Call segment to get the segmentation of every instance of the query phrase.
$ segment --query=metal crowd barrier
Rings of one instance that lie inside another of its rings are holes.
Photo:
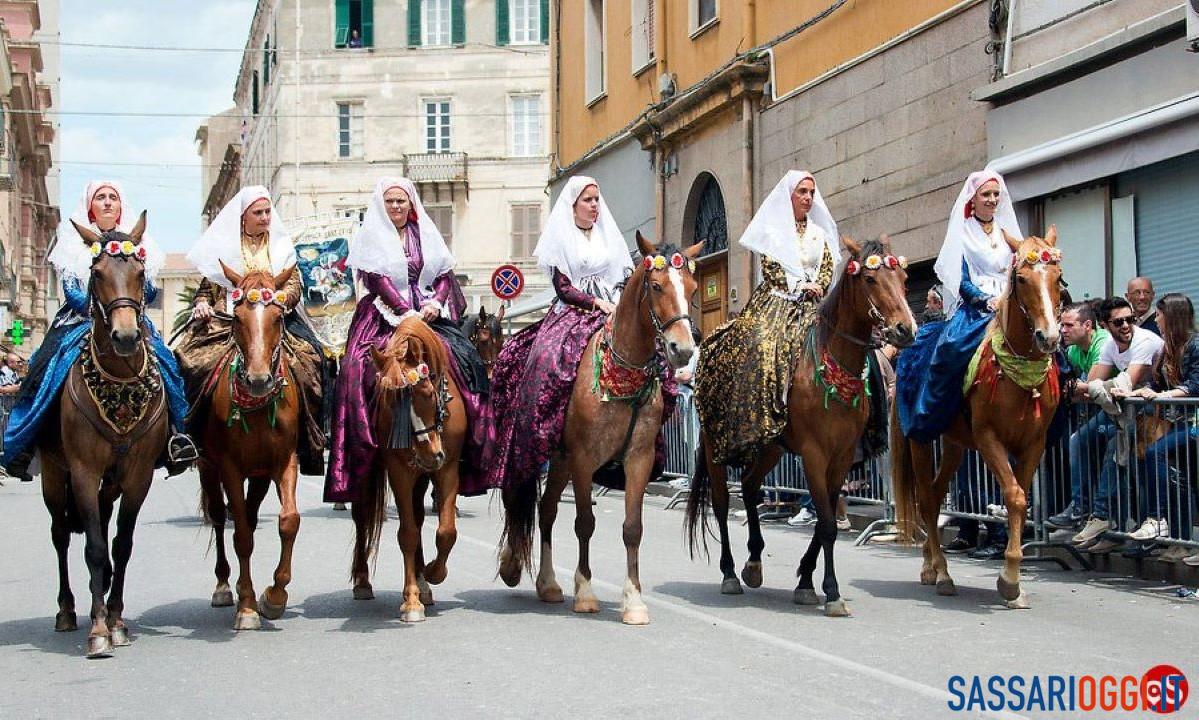
[[[1053,548],[1066,552],[1088,570],[1093,564],[1073,540],[1092,512],[1105,512],[1114,525],[1098,539],[1116,542],[1134,540],[1133,534],[1148,517],[1166,520],[1162,536],[1140,540],[1147,544],[1184,547],[1199,553],[1199,543],[1195,539],[1195,503],[1199,488],[1199,398],[1171,399],[1147,401],[1134,398],[1121,401],[1117,418],[1090,404],[1070,404],[1058,439],[1047,447],[1034,479],[1028,500],[1030,538],[1023,545],[1028,561],[1050,561],[1068,567],[1059,555],[1044,555],[1039,550]],[[1006,512],[1000,488],[976,452],[968,452],[948,491],[941,513],[952,517],[1006,525]],[[895,531],[889,456],[883,456],[854,467],[845,486],[850,502],[875,504],[884,508],[881,519],[871,524],[858,538],[858,545],[881,533]],[[699,426],[692,394],[684,392],[675,413],[666,424],[666,477],[693,477]],[[762,490],[769,497],[808,495],[808,487],[800,458],[788,453],[766,479]],[[1074,526],[1055,527],[1049,520],[1073,504],[1085,513]],[[680,488],[667,505],[668,509],[685,500],[689,490]],[[730,469],[729,482],[739,481],[740,472]],[[939,443],[934,456],[940,463]]]

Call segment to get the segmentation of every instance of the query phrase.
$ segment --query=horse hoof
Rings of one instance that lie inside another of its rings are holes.
[[[997,579],[996,586],[999,593],[1004,600],[1009,601],[1017,600],[1021,594],[1019,582],[1011,583],[1006,581],[1001,574]]]
[[[648,625],[650,621],[649,617],[648,608],[644,607],[625,609],[622,615],[622,622],[627,625],[638,626]]]
[[[211,607],[217,608],[224,607],[229,607],[234,605],[234,599],[232,591],[228,589],[223,590],[218,590],[213,593],[211,601]]]
[[[270,602],[265,591],[259,598],[258,607],[258,611],[260,615],[270,620],[277,620],[281,618],[286,608],[286,601],[279,605],[276,605]]]
[[[926,570],[922,570],[920,576],[920,581],[921,585],[933,585],[937,583],[937,572],[931,568]]]
[[[111,657],[113,648],[112,641],[108,635],[96,635],[88,637],[86,657],[90,659],[94,659]]]
[[[751,588],[757,588],[761,586],[763,581],[763,577],[762,566],[760,562],[747,562],[742,571],[741,577],[745,584]]]
[[[953,580],[949,578],[945,578],[936,582],[936,588],[937,594],[943,596],[953,596],[957,595],[957,592],[955,584]]]
[[[423,606],[418,606],[411,608],[401,607],[400,616],[400,621],[407,623],[414,623],[426,621],[426,616]]]
[[[1010,600],[1006,602],[1006,607],[1015,610],[1026,610],[1031,608],[1026,592],[1020,592],[1017,598]]]
[[[449,570],[443,562],[442,564],[433,564],[426,566],[422,574],[426,582],[435,585],[442,583],[445,579]]]
[[[235,631],[257,630],[261,630],[261,619],[258,613],[252,610],[242,611],[236,614],[234,627]]]
[[[373,586],[369,585],[357,586],[353,587],[353,598],[356,600],[374,600]]]
[[[745,592],[736,577],[726,577],[721,584],[721,593],[727,595],[740,595]]]
[[[537,593],[538,597],[542,602],[549,603],[564,603],[564,595],[562,589],[556,585],[549,585],[537,588]]]
[[[499,575],[507,587],[515,587],[519,584],[521,576],[521,566],[513,559],[509,550],[506,547],[501,553],[499,571]]]
[[[111,630],[110,641],[113,647],[126,647],[132,644],[128,630],[124,627],[116,627]]]
[[[56,632],[72,632],[78,630],[77,617],[75,613],[60,612],[56,614],[55,629]]]
[[[798,605],[807,606],[815,606],[820,605],[820,599],[815,590],[810,588],[795,588],[793,595],[793,602]]]
[[[601,610],[597,599],[593,597],[587,598],[582,598],[576,597],[573,606],[574,613],[583,613],[590,614],[597,613]]]
[[[849,617],[851,614],[846,602],[842,597],[838,599],[826,602],[824,613],[826,617]]]

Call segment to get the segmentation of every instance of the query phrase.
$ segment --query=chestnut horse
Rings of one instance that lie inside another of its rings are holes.
[[[834,572],[833,549],[836,538],[835,504],[870,415],[870,405],[864,381],[856,390],[855,400],[846,400],[825,384],[824,369],[833,362],[850,378],[864,378],[868,352],[875,346],[874,333],[879,329],[885,342],[901,347],[911,344],[917,325],[906,299],[906,273],[903,262],[893,256],[887,237],[859,245],[849,238],[842,239],[852,256],[840,270],[841,276],[821,303],[818,319],[796,362],[787,398],[788,422],[776,443],[766,446],[740,478],[749,525],[749,556],[741,577],[753,589],[763,584],[761,555],[764,545],[757,512],[758,494],[763,480],[787,450],[800,455],[817,516],[814,534],[799,566],[799,581],[793,595],[796,604],[819,605],[812,578],[821,549],[825,559],[825,615],[832,617],[849,615]],[[706,509],[710,502],[717,522],[721,547],[722,594],[739,594],[743,592],[735,574],[728,529],[729,494],[726,466],[715,465],[702,428],[696,471],[688,501],[686,527],[692,557],[701,543],[706,546]]]
[[[101,235],[71,222],[94,254],[89,283],[91,320],[86,349],[69,373],[65,390],[57,401],[57,417],[51,416],[36,443],[43,460],[42,487],[44,502],[51,516],[51,535],[58,557],[59,585],[56,631],[77,630],[74,596],[70,590],[67,556],[72,531],[86,534],[85,558],[90,578],[92,624],[85,653],[92,658],[110,656],[114,646],[130,645],[129,632],[123,618],[126,569],[131,556],[135,523],[151,484],[155,463],[167,441],[166,395],[143,332],[145,269],[142,257],[126,243],[138,248],[146,226],[145,211],[128,235],[114,229]],[[118,497],[117,530],[109,557],[108,526]]]
[[[902,532],[911,537],[914,522],[926,530],[920,583],[935,584],[939,595],[953,595],[957,592],[938,540],[937,517],[949,483],[960,463],[966,448],[977,449],[1001,487],[1008,514],[1009,536],[1004,566],[997,580],[997,590],[1011,608],[1028,608],[1027,598],[1021,593],[1019,571],[1023,555],[1021,543],[1029,489],[1046,445],[1047,433],[1058,404],[1058,376],[1053,357],[1059,342],[1058,309],[1061,273],[1056,228],[1051,226],[1045,238],[1031,237],[1021,240],[1004,235],[1015,254],[1006,290],[984,338],[983,345],[997,341],[1016,362],[1042,370],[1045,378],[1032,387],[1021,387],[1001,368],[992,353],[984,354],[978,370],[978,381],[965,400],[963,410],[942,436],[942,458],[934,478],[934,446],[905,438],[892,411],[892,472],[898,522]]]
[[[567,410],[561,446],[552,458],[538,513],[537,482],[504,490],[505,526],[500,559],[499,575],[510,588],[519,583],[523,568],[531,568],[533,522],[540,515],[541,558],[536,583],[537,597],[546,602],[563,602],[563,594],[555,576],[552,555],[552,530],[560,497],[567,483],[573,481],[579,558],[574,578],[574,612],[597,613],[600,607],[591,585],[589,543],[596,524],[590,498],[594,475],[610,462],[622,462],[625,479],[623,538],[627,556],[627,576],[622,595],[622,619],[625,624],[642,625],[649,623],[648,609],[641,596],[638,556],[643,529],[642,502],[655,460],[655,443],[663,423],[663,398],[660,390],[633,402],[603,400],[595,390],[596,358],[606,333],[602,328],[591,338],[581,360]],[[692,264],[702,249],[702,242],[682,250],[669,246],[660,250],[638,233],[637,242],[643,260],[631,275],[611,317],[609,345],[612,358],[624,367],[645,371],[648,377],[642,391],[655,390],[662,358],[672,370],[685,366],[695,350],[688,304],[697,287]]]
[[[505,316],[506,306],[501,306],[497,314],[488,314],[485,307],[481,307],[478,316],[469,317],[462,323],[462,330],[479,353],[489,378],[491,378],[495,361],[504,344],[505,340],[501,322]]]
[[[404,558],[405,582],[400,617],[403,622],[425,621],[425,606],[434,603],[428,583],[439,584],[446,578],[448,556],[456,540],[456,504],[459,480],[459,464],[469,426],[459,390],[449,370],[449,354],[441,339],[418,315],[402,319],[383,351],[371,348],[377,375],[374,427],[388,481],[384,482],[383,472],[371,473],[353,506],[356,534],[352,572],[355,599],[373,599],[368,560],[375,556],[386,511],[386,494],[388,483],[396,500],[400,524],[398,538]],[[433,494],[439,521],[436,535],[437,557],[426,566],[420,537],[424,516],[424,500],[431,476],[435,485]]]
[[[217,554],[215,569],[217,583],[210,602],[214,608],[235,605],[229,584],[230,566],[225,552],[224,531],[228,511],[234,518],[234,549],[240,562],[234,630],[260,630],[262,616],[273,620],[282,617],[287,603],[293,548],[301,520],[296,505],[297,455],[300,409],[299,389],[286,359],[283,328],[286,299],[281,292],[295,270],[294,264],[275,277],[260,271],[241,276],[222,264],[223,273],[235,289],[231,294],[234,307],[231,323],[234,345],[214,372],[211,405],[204,422],[201,459],[199,465],[203,509],[213,529]],[[277,520],[282,552],[271,584],[256,601],[251,572],[251,560],[259,510],[273,480],[281,506]]]

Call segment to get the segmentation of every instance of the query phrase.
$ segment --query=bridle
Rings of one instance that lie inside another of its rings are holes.
[[[448,376],[443,372],[436,380],[435,411],[435,419],[432,425],[420,427],[413,427],[410,432],[412,436],[417,442],[424,443],[429,442],[429,437],[433,432],[441,433],[450,414],[449,405],[452,398],[448,389]],[[409,413],[415,414],[412,408],[412,385],[405,385],[401,387],[386,387],[380,382],[376,388],[376,397],[388,393],[394,393],[398,399],[399,405],[405,415]],[[433,383],[433,377],[423,378]],[[376,408],[381,407],[380,403],[376,402]]]
[[[649,313],[650,319],[659,340],[663,338],[666,330],[676,323],[686,321],[694,332],[693,321],[689,314],[678,314],[662,322],[657,313],[652,302],[649,302]],[[638,308],[648,298],[650,278],[653,271],[647,269],[643,277],[638,299]]]
[[[1004,314],[1006,320],[1007,308],[1012,299],[1023,317],[1025,327],[1029,334],[1035,336],[1036,328],[1027,308],[1020,298],[1016,288],[1017,275],[1020,268],[1025,265],[1034,265],[1038,263],[1030,263],[1022,258],[1018,258],[1013,263],[1010,272],[1008,287],[1009,302],[1004,305]],[[1023,356],[1012,348],[1010,342],[1005,333],[1003,341],[1009,352],[1023,360],[1034,360],[1049,353],[1038,353],[1034,344],[1033,357]],[[1047,264],[1061,265],[1056,259]]]
[[[128,307],[134,309],[138,326],[142,324],[145,308],[144,287],[141,300],[126,296],[119,296],[106,303],[101,303],[95,292],[95,279],[94,268],[103,256],[101,255],[92,260],[91,267],[92,271],[89,277],[87,292],[90,300],[89,306],[93,311],[97,311],[101,320],[106,327],[111,327],[110,316],[115,310]],[[136,258],[127,258],[127,261],[136,262],[144,266],[144,262]]]
[[[868,316],[872,322],[870,336],[865,340],[842,331],[830,322],[825,321],[821,316],[821,322],[832,334],[857,346],[872,350],[882,348],[885,344],[876,339],[877,335],[875,331],[884,326],[886,321],[867,291],[866,300],[869,307]]]
[[[280,330],[279,337],[271,353],[271,360],[269,366],[276,377],[276,382],[280,384],[280,390],[285,379],[284,374],[282,353],[284,345],[284,331]],[[237,334],[233,333],[235,347],[237,352],[236,361],[236,377],[244,386],[249,384],[249,378],[246,372],[246,360],[244,351],[240,344],[236,342]],[[231,314],[234,323],[240,323],[237,317],[236,308]],[[287,309],[283,309],[284,315]]]

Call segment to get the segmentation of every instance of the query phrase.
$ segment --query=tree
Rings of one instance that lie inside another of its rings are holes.
[[[195,295],[199,288],[198,284],[194,285],[186,285],[181,291],[177,293],[177,299],[182,303],[182,307],[175,315],[172,326],[172,335],[180,330],[190,319]]]

